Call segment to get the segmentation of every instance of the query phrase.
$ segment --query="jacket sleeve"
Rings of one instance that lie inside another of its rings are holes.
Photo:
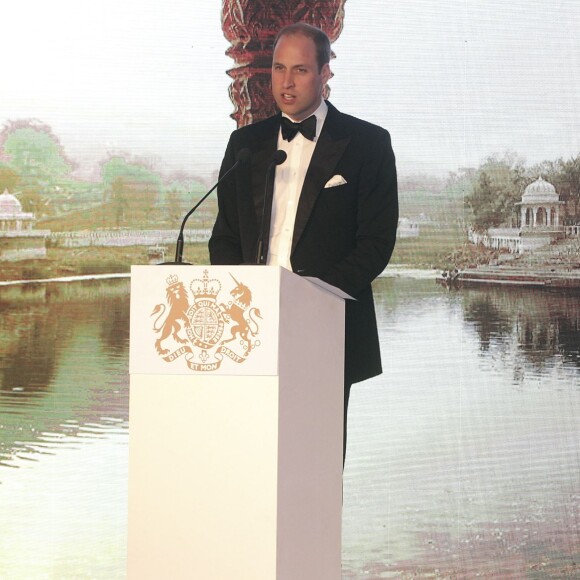
[[[228,265],[243,263],[238,213],[238,200],[236,188],[236,180],[231,176],[218,186],[218,213],[208,245],[211,265]],[[235,164],[235,154],[232,134],[229,141],[220,170],[220,178]]]

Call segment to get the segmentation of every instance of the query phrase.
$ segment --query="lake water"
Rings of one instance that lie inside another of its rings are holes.
[[[533,291],[493,289],[446,292],[429,279],[399,277],[379,279],[375,285],[385,374],[352,389],[349,425],[349,446],[344,476],[343,578],[575,578],[580,576],[580,353],[580,308],[578,298]],[[128,280],[0,287],[0,579],[113,579],[125,577],[128,425]]]

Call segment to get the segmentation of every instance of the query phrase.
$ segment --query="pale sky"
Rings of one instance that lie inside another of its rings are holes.
[[[513,150],[530,163],[580,154],[580,3],[576,0],[480,0],[346,0],[343,35],[332,45],[337,57],[332,63],[331,100],[339,109],[384,126],[391,132],[400,174],[431,173],[442,177],[461,166],[476,166],[488,155]],[[100,0],[97,4],[78,0],[19,0],[4,8],[1,41],[3,82],[0,92],[0,122],[32,116],[52,126],[69,156],[90,168],[109,150],[123,150],[160,159],[162,169],[189,169],[208,179],[217,171],[230,132],[235,129],[225,70],[234,64],[224,53],[228,46],[220,27],[220,0]]]

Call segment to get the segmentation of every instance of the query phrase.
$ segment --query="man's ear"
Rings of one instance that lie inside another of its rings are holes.
[[[322,68],[321,73],[323,84],[325,84],[329,81],[332,76],[332,74],[328,63],[325,63]]]

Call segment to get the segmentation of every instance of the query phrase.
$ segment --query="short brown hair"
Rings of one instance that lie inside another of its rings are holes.
[[[278,42],[283,36],[298,35],[302,35],[312,39],[315,45],[318,66],[320,71],[324,65],[330,63],[331,53],[330,40],[324,31],[312,25],[303,22],[300,22],[284,26],[278,33],[274,41],[273,48],[275,48]]]

